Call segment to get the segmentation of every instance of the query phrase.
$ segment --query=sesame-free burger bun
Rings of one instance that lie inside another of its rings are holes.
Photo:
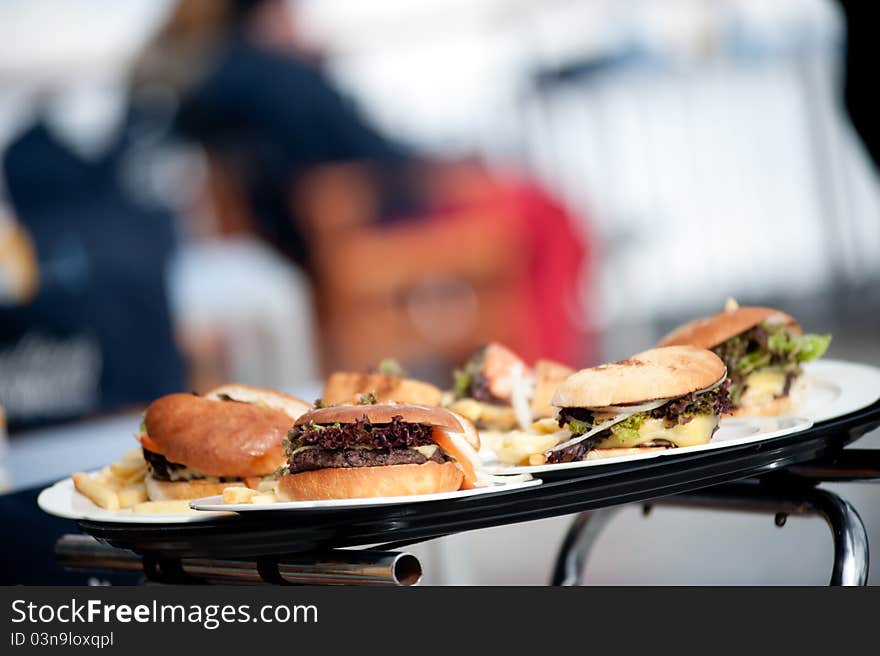
[[[705,348],[712,348],[733,337],[766,321],[787,327],[796,334],[801,334],[801,328],[798,322],[788,314],[769,307],[749,306],[720,312],[711,316],[694,320],[675,329],[661,339],[657,346],[689,345]]]
[[[177,463],[211,476],[234,477],[261,476],[271,474],[285,462],[282,441],[293,423],[293,419],[282,411],[242,402],[220,401],[183,393],[164,396],[151,403],[146,410],[144,420],[148,437],[158,447],[159,453],[172,463]]]
[[[734,408],[731,414],[735,417],[776,416],[783,416],[792,414],[793,405],[793,400],[790,395],[785,395],[757,405],[744,405]]]
[[[461,470],[452,462],[439,463],[431,461],[424,463],[386,466],[318,469],[282,476],[278,483],[276,493],[279,499],[287,501],[336,499],[414,495],[456,491],[461,487],[463,476]]]
[[[621,361],[581,370],[568,377],[557,389],[552,400],[552,405],[561,408],[567,407],[600,408],[612,405],[633,404],[662,399],[676,398],[711,386],[725,376],[725,365],[717,355],[705,349],[688,346],[672,346],[648,350]]]
[[[276,390],[235,383],[227,383],[208,392],[204,397],[213,400],[222,400],[226,399],[263,406],[283,412],[294,419],[313,408],[311,404],[303,400]]]
[[[313,422],[320,425],[339,423],[352,423],[366,418],[369,422],[379,424],[391,422],[393,418],[399,416],[405,423],[416,423],[444,428],[450,431],[464,434],[468,442],[474,449],[479,450],[480,446],[479,436],[473,424],[464,417],[444,408],[405,404],[367,404],[363,405],[338,405],[313,410],[300,416],[294,424],[298,426]]]
[[[422,381],[392,375],[351,372],[335,372],[328,377],[321,397],[325,404],[356,403],[360,395],[372,393],[380,403],[405,403],[432,406],[440,405],[443,392],[435,386]]]

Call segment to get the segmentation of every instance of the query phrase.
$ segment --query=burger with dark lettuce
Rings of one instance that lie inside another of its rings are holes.
[[[477,481],[480,464],[477,454],[480,444],[476,429],[468,420],[444,408],[402,404],[367,404],[320,407],[299,417],[285,440],[287,463],[279,472],[277,495],[281,500],[313,500],[411,495],[453,491],[473,487]]]
[[[559,386],[551,402],[559,409],[559,425],[570,432],[571,437],[558,443],[547,455],[547,462],[559,463],[644,453],[649,451],[709,443],[721,419],[730,409],[724,364],[718,356],[708,350],[687,346],[676,346],[649,350],[625,360],[582,370],[572,375]]]
[[[734,414],[740,416],[789,414],[792,410],[794,396],[803,395],[805,383],[802,365],[824,355],[832,335],[805,334],[796,320],[789,315],[769,307],[740,307],[730,300],[725,310],[717,314],[690,322],[667,334],[660,342],[660,346],[687,344],[710,349],[722,358],[727,368],[730,385],[729,390]]]

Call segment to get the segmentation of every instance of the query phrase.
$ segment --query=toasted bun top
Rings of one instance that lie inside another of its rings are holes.
[[[694,320],[675,329],[661,339],[658,346],[691,345],[703,348],[712,348],[733,337],[766,321],[786,326],[798,335],[802,332],[800,326],[794,318],[787,314],[769,307],[750,306],[723,311],[711,316]]]
[[[710,351],[690,346],[672,346],[652,349],[635,355],[626,360],[582,370],[567,378],[557,389],[551,403],[557,407],[600,408],[611,405],[631,404],[660,399],[674,398],[709,387],[725,375],[725,366],[719,357]]]
[[[340,405],[316,409],[301,416],[294,422],[297,426],[312,422],[320,425],[337,423],[352,423],[365,418],[372,423],[390,423],[394,417],[400,416],[404,422],[436,426],[464,434],[471,445],[478,450],[480,446],[478,434],[472,423],[464,417],[444,408],[405,404],[374,404],[370,405]]]
[[[181,464],[209,475],[235,477],[270,475],[284,460],[282,441],[294,421],[281,411],[241,402],[213,400],[189,394],[172,394],[157,399],[148,406],[144,418],[147,434],[169,461]]]
[[[358,395],[374,393],[379,403],[407,403],[423,405],[439,405],[442,394],[441,390],[433,385],[418,380],[383,374],[372,374],[353,372],[335,372],[328,377],[321,398],[326,404],[356,403]]]
[[[233,400],[263,406],[283,412],[294,419],[313,408],[311,404],[303,400],[276,390],[234,383],[228,383],[214,389],[206,394],[205,398],[216,400],[224,400],[224,396]]]

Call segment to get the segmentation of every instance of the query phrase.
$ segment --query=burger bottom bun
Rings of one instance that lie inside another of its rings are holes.
[[[430,461],[423,464],[413,464],[370,467],[328,468],[286,475],[279,480],[276,493],[280,500],[289,501],[339,499],[415,495],[456,491],[462,484],[463,474],[453,462],[439,463]]]
[[[790,415],[793,405],[791,396],[784,396],[776,398],[771,401],[759,405],[747,406],[741,406],[732,410],[732,416],[737,417],[774,416]]]
[[[797,415],[797,409],[806,399],[810,389],[809,380],[805,375],[799,375],[793,382],[789,394],[758,405],[747,405],[734,409],[732,413],[734,417],[771,416],[786,416]]]
[[[586,460],[592,460],[605,459],[636,455],[642,455],[646,453],[658,451],[664,451],[671,447],[659,446],[661,447],[649,447],[611,448],[593,449],[586,455]]]
[[[172,482],[159,480],[150,475],[146,475],[145,482],[148,496],[151,501],[172,500],[189,500],[222,494],[223,490],[228,487],[245,485],[239,482],[227,482],[223,483],[202,481],[197,480]]]

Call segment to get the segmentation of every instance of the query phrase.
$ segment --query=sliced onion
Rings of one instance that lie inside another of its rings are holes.
[[[596,409],[596,411],[614,413],[624,413],[628,416],[642,412],[650,411],[668,403],[673,399],[667,398],[636,405],[630,405],[608,406]]]
[[[534,392],[534,379],[526,375],[524,367],[521,363],[516,363],[510,367],[511,382],[512,386],[511,393],[511,404],[515,414],[518,423],[523,431],[531,432],[532,416],[530,400]]]
[[[548,453],[555,452],[577,444],[602,431],[612,426],[625,420],[637,412],[623,413],[614,418],[594,427],[588,432],[556,445]]]
[[[525,473],[506,475],[491,474],[487,472],[481,472],[478,481],[474,487],[487,487],[495,485],[502,485],[532,480],[531,474]]]

